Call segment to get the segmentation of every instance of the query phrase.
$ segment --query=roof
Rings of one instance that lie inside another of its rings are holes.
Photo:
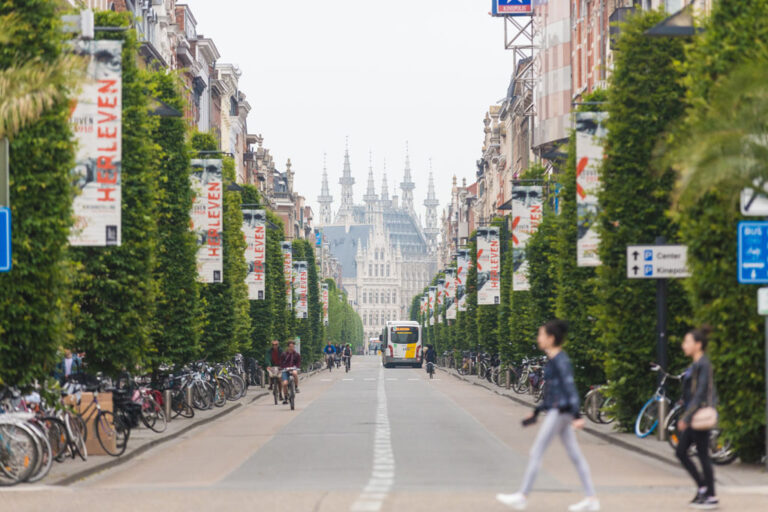
[[[351,225],[348,233],[344,226],[328,226],[322,228],[324,240],[328,243],[331,254],[339,261],[342,266],[342,278],[352,278],[356,277],[356,265],[355,258],[358,247],[366,248],[369,236],[373,230],[373,226],[369,225]]]

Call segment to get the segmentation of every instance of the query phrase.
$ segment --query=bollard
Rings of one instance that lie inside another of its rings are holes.
[[[261,388],[265,388],[266,376],[264,369],[260,369],[261,374],[260,385],[261,383]]]
[[[170,422],[172,418],[172,395],[171,390],[163,390],[163,400],[164,410],[166,417],[166,421]]]
[[[662,399],[658,401],[658,422],[657,426],[658,432],[658,441],[667,441],[667,430],[665,427],[666,421],[665,421],[668,414],[668,408],[669,404],[667,400]]]
[[[192,386],[188,386],[185,390],[185,399],[187,403],[190,407],[193,407],[192,390]]]
[[[511,387],[511,371],[508,367],[505,372],[505,386],[508,391]]]

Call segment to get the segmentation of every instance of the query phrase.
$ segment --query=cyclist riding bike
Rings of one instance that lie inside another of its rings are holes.
[[[433,345],[429,344],[427,350],[424,354],[424,359],[427,364],[426,370],[428,374],[434,372],[434,366],[436,363],[436,352]]]
[[[283,352],[279,345],[279,340],[272,340],[270,349],[269,347],[265,354],[265,368],[280,368],[282,361]],[[270,378],[269,390],[272,390],[272,382]]]
[[[343,356],[345,364],[351,369],[351,359],[352,351],[351,344],[347,344],[344,348],[342,354],[343,352]]]
[[[323,351],[326,357],[326,362],[329,368],[332,367],[334,355],[336,354],[336,349],[329,340]]]
[[[287,368],[301,368],[301,356],[295,349],[295,342],[289,340],[287,350],[283,354],[281,364],[280,366],[283,371],[281,381],[282,379],[283,404],[287,404],[287,391],[289,379],[294,378],[296,393],[299,393],[299,383],[298,370],[294,370],[288,371]]]

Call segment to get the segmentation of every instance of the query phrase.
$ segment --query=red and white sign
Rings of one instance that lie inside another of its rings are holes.
[[[296,306],[296,318],[308,318],[308,266],[306,261],[298,261],[294,263],[294,285],[297,290],[298,298]]]
[[[477,251],[478,271],[477,275],[478,297],[478,305],[495,305],[500,303],[500,250],[499,233],[497,227],[482,227],[477,229]]]
[[[74,246],[104,246],[121,245],[121,188],[122,112],[122,42],[109,40],[81,40],[74,43],[75,53],[90,57],[86,79],[81,87],[81,92],[71,109],[70,122],[77,144],[77,149],[73,174],[75,184],[79,192],[73,202],[74,224],[69,237],[70,244]]]
[[[512,192],[512,247],[513,269],[513,291],[530,291],[530,285],[528,275],[528,263],[526,255],[526,249],[529,238],[537,231],[543,216],[543,187],[539,185],[514,185]]]
[[[281,251],[283,263],[283,267],[285,287],[285,292],[288,309],[293,309],[293,273],[292,250],[292,241],[283,241],[281,244]]]
[[[265,296],[266,262],[266,212],[262,210],[243,210],[243,233],[246,241],[245,256],[248,271],[246,278],[249,300],[264,300]]]
[[[329,325],[329,288],[327,283],[322,283],[322,297],[323,313],[323,317],[324,325]]]
[[[191,215],[191,228],[197,238],[198,249],[197,258],[198,280],[204,283],[218,283],[223,281],[223,206],[222,160],[218,159],[192,159],[191,164],[193,171],[190,178],[194,199]]]

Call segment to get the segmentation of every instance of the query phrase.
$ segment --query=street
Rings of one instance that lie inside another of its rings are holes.
[[[493,498],[497,492],[512,492],[519,483],[536,430],[518,426],[527,408],[439,371],[431,381],[422,369],[382,369],[376,357],[354,357],[351,373],[323,371],[303,381],[295,412],[274,403],[269,395],[230,415],[147,452],[130,461],[69,486],[24,485],[0,491],[0,509],[18,511],[108,509],[112,512],[155,509],[187,511],[192,510],[258,509],[288,511],[422,511],[506,510]],[[694,491],[682,469],[628,451],[581,432],[578,438],[590,464],[604,510],[682,510]],[[556,442],[546,456],[528,510],[562,510],[580,499],[578,479],[562,447]],[[768,487],[719,486],[723,510],[762,511],[768,506]]]

